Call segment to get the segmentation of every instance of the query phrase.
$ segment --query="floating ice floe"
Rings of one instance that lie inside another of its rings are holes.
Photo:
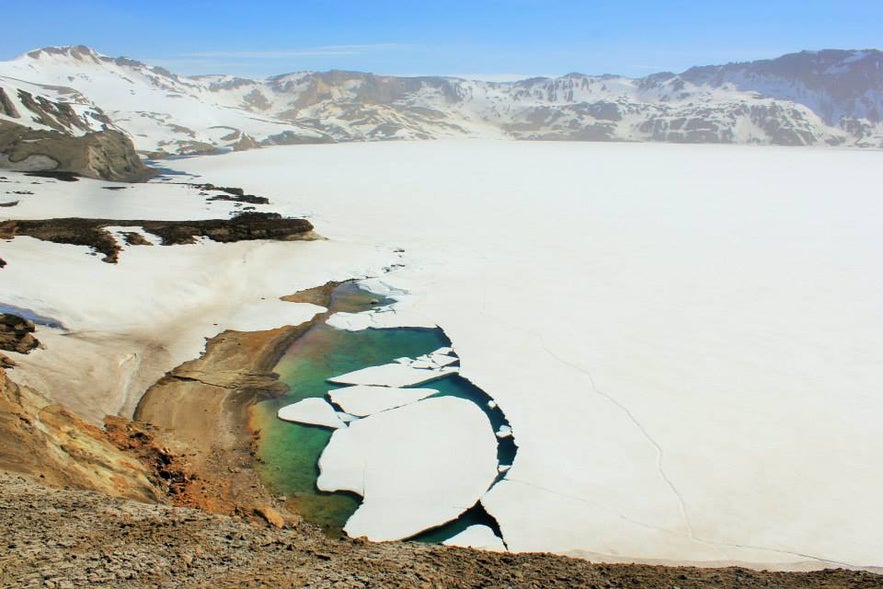
[[[497,431],[496,436],[502,439],[507,438],[512,436],[512,428],[507,425],[501,425]]]
[[[412,403],[438,393],[437,389],[427,388],[395,388],[391,387],[359,385],[329,391],[329,396],[334,404],[353,416],[366,416]]]
[[[278,410],[277,415],[282,420],[311,425],[321,426],[335,429],[345,427],[345,425],[331,405],[323,399],[319,398],[307,398],[293,404],[283,407]]]
[[[460,361],[458,357],[440,353],[438,352],[434,352],[428,356],[432,363],[438,366],[448,366]]]
[[[342,422],[347,423],[358,420],[361,417],[348,413],[339,411],[335,413]]]
[[[372,385],[392,387],[401,387],[419,385],[457,372],[456,368],[423,369],[399,363],[394,362],[387,364],[369,367],[327,379],[330,383],[354,385]]]
[[[487,490],[497,477],[496,438],[484,413],[472,402],[452,397],[441,397],[424,400],[358,420],[346,428],[335,431],[319,460],[320,474],[316,484],[322,491],[350,491],[363,495],[363,502],[347,522],[344,531],[352,537],[365,536],[374,541],[403,539],[452,520],[471,507]]]
[[[471,525],[461,532],[443,542],[444,545],[488,550],[493,551],[506,551],[506,548],[501,538],[496,535],[490,527],[483,525]]]

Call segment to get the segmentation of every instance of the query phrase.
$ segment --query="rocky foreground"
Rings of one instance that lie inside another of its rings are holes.
[[[267,587],[453,587],[592,587],[701,588],[711,587],[770,588],[883,588],[883,578],[866,572],[835,570],[806,573],[755,572],[739,568],[716,569],[672,568],[641,565],[598,565],[575,559],[543,554],[501,554],[411,543],[372,544],[348,539],[330,540],[308,524],[290,524],[286,529],[255,525],[241,518],[206,514],[195,510],[112,499],[89,491],[48,489],[22,476],[0,474],[0,527],[3,531],[0,559],[0,585],[7,587]]]

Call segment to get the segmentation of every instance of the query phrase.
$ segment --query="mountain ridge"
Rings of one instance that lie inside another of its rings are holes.
[[[72,88],[70,93],[57,92],[52,99],[59,103],[95,109],[131,138],[139,152],[155,157],[219,152],[278,144],[471,137],[535,140],[636,141],[883,147],[883,52],[875,49],[803,51],[765,60],[693,67],[680,73],[662,72],[636,78],[607,74],[596,76],[573,72],[556,78],[532,78],[511,82],[485,82],[449,76],[394,76],[344,70],[290,72],[259,79],[219,74],[186,77],[127,57],[108,57],[84,45],[36,49],[0,64],[0,80],[22,80],[45,87]]]

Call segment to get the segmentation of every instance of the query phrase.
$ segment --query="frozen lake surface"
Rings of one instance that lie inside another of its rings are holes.
[[[23,237],[1,244],[0,301],[51,319],[67,328],[38,327],[45,350],[19,358],[13,377],[59,398],[96,422],[106,413],[130,413],[144,387],[201,351],[205,339],[227,329],[263,329],[306,321],[323,308],[282,302],[278,297],[333,280],[371,276],[363,285],[398,303],[366,313],[337,313],[328,321],[345,330],[403,326],[442,327],[458,353],[460,375],[485,391],[505,414],[519,448],[513,464],[480,503],[497,522],[508,549],[555,551],[611,560],[753,563],[774,566],[883,566],[883,469],[883,269],[883,208],[880,151],[709,146],[466,141],[293,146],[175,161],[176,165],[216,185],[240,186],[273,202],[256,208],[307,217],[329,241],[213,243],[167,247],[125,246],[117,265],[103,263],[80,246],[54,244]],[[233,203],[208,202],[193,188],[156,182],[122,190],[103,190],[104,182],[65,183],[27,178],[28,195],[3,215],[21,218],[77,216],[125,219],[220,218],[235,211]],[[387,537],[382,513],[374,510],[358,529],[375,537]],[[395,491],[388,468],[377,482],[386,497]],[[460,539],[475,543],[488,533],[479,527]],[[394,464],[375,444],[376,464]],[[402,353],[377,359],[377,365],[391,362]],[[414,490],[403,476],[402,494]]]
[[[870,151],[660,145],[477,142],[438,142],[289,147],[186,160],[178,165],[220,184],[248,187],[291,214],[308,214],[319,232],[337,242],[375,250],[401,250],[402,267],[380,276],[374,285],[407,291],[394,313],[374,314],[371,324],[442,326],[458,350],[462,374],[489,393],[507,414],[520,446],[515,464],[481,503],[498,521],[510,550],[549,550],[616,559],[811,564],[883,565],[882,471],[878,468],[883,446],[883,229],[880,152]]]

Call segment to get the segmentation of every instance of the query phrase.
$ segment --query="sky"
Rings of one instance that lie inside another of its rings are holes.
[[[558,75],[571,72],[641,76],[660,71],[682,71],[688,67],[769,58],[804,49],[883,47],[883,0],[853,0],[848,3],[812,0],[719,1],[537,0],[410,1],[388,0],[258,0],[233,2],[201,0],[131,2],[115,0],[42,0],[38,4],[15,0],[0,0],[4,22],[17,24],[0,37],[0,59],[10,59],[28,50],[51,45],[87,45],[109,56],[127,56],[186,75],[220,73],[257,77],[303,70],[343,69],[402,75],[454,75],[501,80],[540,75]]]

